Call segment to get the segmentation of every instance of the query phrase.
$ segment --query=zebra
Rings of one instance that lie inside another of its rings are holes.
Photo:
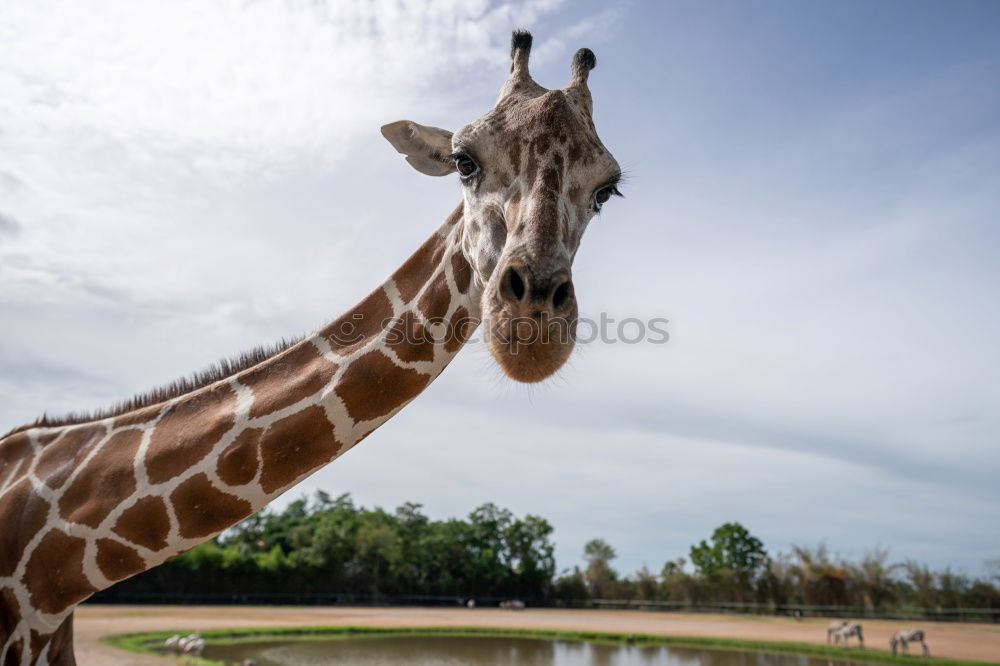
[[[909,629],[896,632],[890,639],[890,647],[894,656],[897,652],[897,647],[901,645],[903,653],[909,655],[908,648],[909,643],[918,642],[922,645],[923,656],[929,656],[929,651],[925,641],[925,635],[923,630],[919,629]]]
[[[201,656],[205,646],[205,640],[199,636],[200,637],[187,641],[182,650],[182,654],[189,655]]]
[[[835,644],[839,643],[842,639],[845,649],[849,647],[848,643],[851,636],[857,636],[861,649],[864,649],[864,642],[861,623],[851,622],[853,623],[847,623],[839,630],[834,635],[834,640]]]
[[[201,654],[205,646],[205,640],[197,633],[193,633],[186,636],[173,635],[164,641],[164,648],[166,652],[177,654],[195,655],[197,656]]]
[[[837,620],[830,622],[827,628],[827,641],[828,645],[831,641],[831,638],[835,636],[837,632],[838,632],[848,624],[848,620]]]

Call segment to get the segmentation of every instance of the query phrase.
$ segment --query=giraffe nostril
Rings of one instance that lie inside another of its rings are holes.
[[[552,300],[553,309],[558,310],[566,303],[570,295],[570,281],[565,281],[556,288],[553,293]]]
[[[506,275],[506,280],[512,294],[517,301],[521,301],[524,297],[526,292],[526,285],[520,274],[513,268],[509,268]]]

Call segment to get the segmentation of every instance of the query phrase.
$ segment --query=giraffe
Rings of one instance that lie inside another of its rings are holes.
[[[908,655],[909,644],[915,642],[919,642],[922,647],[922,653],[925,657],[929,656],[929,650],[925,642],[925,634],[923,630],[919,629],[908,629],[896,632],[890,639],[890,645],[893,656],[897,654],[897,648],[901,646],[904,654]]]
[[[528,73],[531,33],[516,30],[512,35],[510,73],[492,110],[454,133],[406,120],[383,125],[382,134],[416,171],[437,177],[457,173],[462,185],[462,201],[442,225],[381,285],[349,311],[308,336],[251,352],[101,412],[40,419],[7,433],[0,442],[0,665],[75,665],[72,642],[73,608],[92,594],[219,534],[353,447],[422,392],[480,326],[490,353],[507,376],[521,382],[540,382],[558,370],[572,352],[578,309],[570,270],[586,226],[618,190],[621,168],[596,135],[587,78],[597,61],[590,49],[579,49],[572,59],[569,85],[547,91]]]

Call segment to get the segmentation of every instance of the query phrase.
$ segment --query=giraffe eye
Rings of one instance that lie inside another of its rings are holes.
[[[463,180],[471,177],[478,173],[480,169],[479,165],[467,155],[459,154],[454,159],[456,169]]]
[[[609,185],[597,190],[594,194],[594,204],[595,210],[600,211],[603,205],[614,195],[619,194],[616,187],[613,185]]]

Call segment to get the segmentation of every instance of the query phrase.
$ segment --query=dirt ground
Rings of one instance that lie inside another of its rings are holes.
[[[307,607],[213,606],[114,606],[84,605],[77,610],[75,623],[76,651],[79,666],[166,666],[175,662],[164,658],[132,654],[107,647],[99,642],[100,637],[111,634],[157,630],[187,631],[213,628],[314,625],[423,626],[471,626],[600,631],[825,643],[827,619],[800,620],[768,617],[616,611],[533,609],[517,612],[494,609]],[[1000,662],[1000,625],[921,622],[932,656]],[[867,647],[887,649],[890,633],[908,625],[904,622],[864,620],[864,628]]]

